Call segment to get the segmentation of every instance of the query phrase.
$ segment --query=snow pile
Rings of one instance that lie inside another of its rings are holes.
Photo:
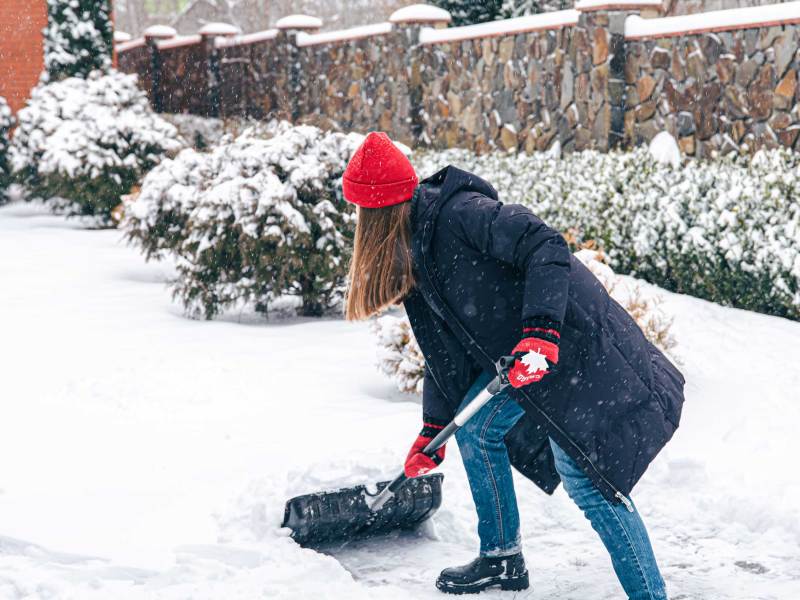
[[[605,153],[586,151],[559,158],[546,153],[477,155],[461,150],[419,153],[414,160],[420,174],[429,174],[450,163],[488,179],[498,191],[502,201],[526,204],[555,228],[571,236],[577,247],[590,239],[596,242],[615,271],[630,274],[666,288],[728,305],[800,320],[800,155],[784,149],[759,152],[751,158],[733,155],[709,161],[689,161],[679,168],[656,161],[646,147],[632,151]]]
[[[302,298],[302,315],[319,315],[341,302],[355,213],[341,196],[341,176],[348,160],[363,138],[355,134],[327,133],[315,127],[274,123],[264,132],[257,129],[248,130],[234,140],[222,143],[206,154],[187,148],[174,159],[164,161],[145,178],[138,198],[128,207],[123,225],[129,240],[141,247],[149,259],[175,255],[180,273],[174,289],[190,315],[211,318],[225,307],[246,304],[266,313],[271,302],[284,295]]]
[[[633,317],[644,333],[648,340],[671,355],[677,343],[671,332],[672,320],[663,310],[661,296],[655,291],[630,278],[617,275],[605,262],[605,256],[596,250],[585,248],[575,253],[576,257],[591,270],[613,298]],[[390,378],[401,392],[422,393],[425,361],[407,318],[383,315],[372,322],[372,330],[378,339],[377,364],[379,370]]]
[[[74,215],[91,215],[107,223],[112,210],[140,179],[168,153],[176,152],[181,146],[175,128],[152,112],[145,93],[136,86],[136,77],[112,71],[108,74],[94,73],[86,79],[76,77],[36,86],[27,105],[18,115],[19,126],[14,137],[11,154],[14,168],[30,196],[45,199],[55,208]]]
[[[11,170],[8,158],[10,139],[10,132],[14,122],[12,113],[4,97],[0,96],[0,204],[7,202],[7,189],[11,181]]]
[[[660,164],[671,165],[676,168],[680,166],[681,162],[681,153],[677,142],[673,136],[666,131],[662,131],[653,138],[649,145],[650,152],[654,159]]]
[[[73,76],[86,77],[94,70],[108,71],[111,67],[114,34],[111,16],[111,4],[106,0],[47,0],[48,10],[48,25],[44,30],[44,55],[46,72],[52,81]]]
[[[419,398],[401,393],[374,368],[374,337],[367,324],[322,318],[279,323],[227,320],[204,324],[181,318],[163,283],[173,275],[169,261],[144,263],[138,252],[120,243],[118,231],[86,232],[33,204],[0,206],[0,257],[2,310],[0,314],[3,418],[0,422],[0,456],[4,456],[0,498],[0,598],[38,600],[253,600],[260,599],[446,600],[433,584],[441,569],[473,560],[477,552],[476,515],[455,441],[439,470],[445,475],[443,505],[430,522],[438,536],[407,534],[334,546],[324,554],[298,548],[280,527],[285,500],[296,494],[382,480],[395,476],[420,425]],[[800,583],[800,475],[792,465],[797,452],[800,323],[731,309],[686,296],[660,292],[680,345],[687,398],[681,426],[632,493],[647,525],[671,598],[698,600],[797,600]],[[616,600],[624,598],[605,549],[585,518],[560,488],[551,498],[515,473],[523,539],[534,591],[516,598]],[[494,590],[476,599],[511,600],[515,595]]]

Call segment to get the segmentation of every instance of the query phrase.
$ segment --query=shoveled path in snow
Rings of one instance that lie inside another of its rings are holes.
[[[374,342],[367,325],[328,319],[265,322],[249,315],[231,315],[214,322],[189,321],[169,298],[169,265],[147,264],[112,231],[88,231],[32,205],[0,207],[0,599],[69,599],[440,598],[431,585],[440,568],[472,558],[476,543],[471,501],[455,443],[448,450],[444,505],[429,527],[417,534],[350,544],[325,555],[298,548],[279,528],[284,500],[297,493],[378,479],[394,474],[419,426],[419,402],[398,392],[374,369]],[[800,594],[800,477],[797,473],[800,371],[797,367],[800,324],[722,307],[666,293],[665,309],[674,315],[688,394],[682,428],[633,493],[650,530],[673,599],[795,600]],[[623,597],[603,548],[582,516],[560,490],[550,499],[522,479],[518,483],[527,556],[534,588],[519,594],[486,593],[487,598],[613,599]]]

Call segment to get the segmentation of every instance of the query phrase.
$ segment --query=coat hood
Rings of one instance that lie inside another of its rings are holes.
[[[498,194],[494,187],[487,181],[473,174],[450,165],[421,181],[412,200],[412,227],[415,232],[421,230],[426,223],[433,223],[443,203],[457,194],[463,192],[472,192],[481,194],[495,200],[499,199]]]

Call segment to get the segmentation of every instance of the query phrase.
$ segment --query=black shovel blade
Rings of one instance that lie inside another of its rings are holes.
[[[286,505],[283,526],[292,529],[291,537],[301,546],[308,547],[383,534],[394,530],[411,529],[431,517],[441,505],[443,474],[437,473],[422,476],[407,480],[393,498],[375,513],[370,510],[366,501],[368,497],[376,495],[391,482],[381,482],[377,484],[377,491],[371,495],[363,485],[332,491],[307,494],[290,499]]]

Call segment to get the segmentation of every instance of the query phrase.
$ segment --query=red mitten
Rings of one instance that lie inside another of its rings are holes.
[[[513,387],[519,388],[534,382],[539,382],[549,372],[550,366],[558,363],[558,354],[559,350],[557,342],[559,338],[558,332],[553,329],[530,328],[522,330],[526,336],[517,345],[512,352],[517,359],[509,372],[509,382]]]
[[[406,459],[404,469],[406,476],[410,478],[416,477],[424,474],[434,469],[444,460],[445,454],[445,446],[443,446],[435,452],[434,457],[429,457],[421,452],[444,427],[429,423],[424,423],[422,430],[416,439],[409,452]]]

